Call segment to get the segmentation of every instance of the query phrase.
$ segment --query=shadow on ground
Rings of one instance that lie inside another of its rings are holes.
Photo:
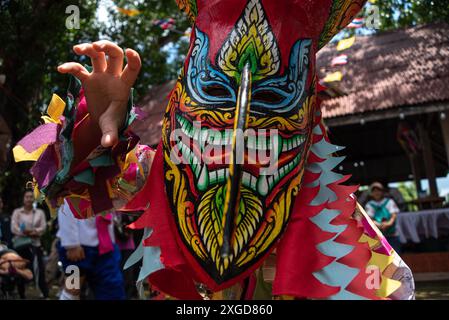
[[[416,300],[449,300],[449,280],[445,280],[443,281],[434,281],[416,282]]]

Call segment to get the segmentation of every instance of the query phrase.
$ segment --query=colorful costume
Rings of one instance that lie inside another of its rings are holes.
[[[65,197],[69,197],[72,208],[80,218],[111,209],[114,200],[123,200],[121,211],[144,212],[132,227],[145,229],[145,239],[130,260],[130,264],[143,258],[142,279],[147,278],[158,289],[177,298],[200,298],[195,285],[201,283],[214,292],[225,289],[250,277],[276,247],[276,273],[271,294],[277,296],[291,296],[299,298],[360,299],[409,299],[413,297],[413,279],[410,271],[356,202],[352,194],[357,188],[342,185],[348,178],[332,171],[344,158],[332,155],[343,148],[331,144],[321,121],[315,67],[315,53],[353,19],[365,2],[361,0],[284,1],[268,0],[178,0],[178,4],[194,21],[189,53],[177,83],[170,97],[163,123],[163,135],[150,169],[150,149],[136,145],[137,140],[128,129],[123,131],[120,143],[111,150],[85,147],[83,156],[73,154],[71,146],[88,114],[82,111],[85,103],[79,87],[73,81],[62,118],[62,108],[50,107],[51,138],[30,147],[27,139],[18,144],[17,155],[24,157],[37,151],[40,156],[32,171],[41,192],[54,207]],[[239,141],[243,141],[244,148],[238,153]]]

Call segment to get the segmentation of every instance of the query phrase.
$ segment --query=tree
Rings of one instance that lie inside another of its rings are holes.
[[[80,1],[80,29],[66,29],[66,8],[76,2],[72,0],[53,1],[49,0],[25,0],[21,1],[7,0],[0,2],[0,19],[2,23],[0,30],[0,58],[1,62],[0,71],[5,77],[5,81],[0,87],[0,114],[7,123],[12,134],[11,147],[32,128],[38,124],[41,111],[51,96],[52,91],[63,92],[66,80],[56,72],[56,66],[62,61],[74,59],[71,53],[71,44],[91,37],[97,34],[99,29],[95,22],[95,15],[96,1],[90,0]],[[25,182],[30,179],[28,172],[29,164],[22,164],[14,165],[11,154],[7,162],[7,168],[0,177],[0,187],[5,198],[9,200],[18,200],[24,188]],[[7,201],[7,206],[12,206],[12,201]]]
[[[178,52],[186,52],[188,42],[187,38],[183,33],[190,25],[190,23],[185,15],[179,11],[175,0],[162,1],[158,0],[132,1],[133,5],[128,1],[116,1],[117,6],[127,9],[136,9],[141,13],[134,16],[128,16],[121,13],[114,8],[110,8],[109,12],[111,19],[111,24],[109,28],[105,30],[105,37],[114,41],[124,48],[132,48],[138,51],[142,59],[142,70],[139,78],[136,82],[135,88],[139,96],[146,94],[150,85],[159,84],[171,80],[176,77],[181,65],[182,55]],[[171,18],[175,20],[175,31],[164,30],[159,27],[154,25],[153,21],[157,19],[166,19]],[[170,44],[171,52],[167,51]]]
[[[381,31],[413,26],[420,24],[435,22],[449,22],[449,6],[447,1],[443,0],[378,0],[375,4],[379,7],[380,17],[380,25]]]
[[[183,30],[189,25],[187,19],[180,14],[174,1],[159,1],[155,0],[139,1],[115,1],[119,7],[133,6],[142,11],[141,15],[130,17],[119,13],[114,6],[110,8],[112,19],[109,23],[99,23],[96,18],[97,9],[100,2],[95,0],[0,0],[0,20],[2,24],[0,31],[0,75],[5,75],[5,82],[0,85],[0,116],[4,118],[12,134],[11,148],[28,132],[39,124],[41,114],[54,91],[64,98],[67,84],[67,76],[60,75],[55,68],[64,61],[79,61],[86,64],[90,61],[73,55],[72,46],[78,43],[95,41],[101,38],[107,38],[118,43],[123,47],[133,47],[141,54],[144,63],[140,78],[137,83],[137,93],[144,94],[150,85],[162,82],[175,76],[174,67],[179,61],[175,58],[167,64],[168,53],[159,49],[169,43],[178,48],[182,35],[175,32],[164,33],[162,29],[153,26],[152,20],[156,18],[171,17],[176,18],[178,29]],[[26,182],[32,178],[28,172],[31,164],[27,163],[15,164],[10,151],[6,168],[1,168],[0,183],[0,193],[7,199],[6,204],[9,209],[19,203]],[[66,9],[74,4],[79,8],[80,29],[68,29],[66,23],[71,13],[66,13]]]

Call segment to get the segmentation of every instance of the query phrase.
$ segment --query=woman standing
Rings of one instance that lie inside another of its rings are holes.
[[[14,235],[13,242],[13,247],[18,253],[22,257],[30,262],[35,277],[44,298],[48,298],[48,289],[45,278],[45,270],[43,260],[43,252],[41,246],[41,242],[40,238],[46,230],[46,220],[44,212],[41,209],[33,208],[34,198],[34,193],[30,190],[25,190],[23,198],[23,206],[14,210],[11,221],[11,230]],[[25,283],[21,282],[18,286],[19,294],[22,299],[25,299]]]

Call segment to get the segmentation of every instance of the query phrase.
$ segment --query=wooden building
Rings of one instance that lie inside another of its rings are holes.
[[[325,122],[329,129],[332,142],[347,147],[342,153],[348,157],[340,168],[342,172],[353,174],[352,183],[369,184],[373,181],[392,182],[428,178],[430,182],[430,194],[434,197],[438,196],[435,179],[448,175],[449,134],[449,26],[445,24],[433,24],[372,35],[357,37],[355,44],[347,50],[338,52],[333,44],[328,45],[318,53],[317,70],[321,79],[330,72],[341,71],[343,75],[342,81],[324,84],[329,88],[322,95],[325,100],[322,106]],[[140,136],[143,143],[156,146],[161,136],[161,120],[165,110],[169,95],[174,86],[175,80],[162,85],[153,87],[139,104],[143,112],[143,121],[136,123],[134,129]],[[410,132],[415,134],[418,141],[419,149],[416,154],[408,154],[397,140],[397,133],[400,122],[408,128]],[[331,60],[339,54],[347,54],[348,64],[337,67],[331,67]]]
[[[420,192],[421,179],[429,179],[429,190],[416,201],[420,209],[427,208],[431,210],[400,214],[399,224],[409,228],[417,239],[407,238],[407,231],[403,235],[409,248],[403,256],[418,280],[449,279],[449,208],[435,209],[443,205],[437,189],[436,178],[448,176],[449,162],[449,24],[432,24],[371,35],[358,37],[354,45],[345,51],[337,51],[334,44],[328,45],[318,53],[317,70],[321,80],[329,73],[340,71],[343,75],[342,81],[326,83],[327,88],[321,95],[323,116],[333,143],[347,147],[340,153],[347,157],[338,169],[343,173],[352,175],[351,182],[366,185],[376,181],[387,182],[415,181]],[[142,109],[141,121],[134,123],[134,129],[143,143],[155,146],[160,141],[162,120],[170,93],[176,81],[152,88],[139,104]],[[332,59],[341,54],[347,55],[348,61],[345,65],[332,67]],[[430,227],[433,231],[433,236],[428,232]]]
[[[343,75],[342,81],[324,84],[329,88],[323,94],[324,101],[322,107],[325,122],[329,129],[331,141],[347,147],[343,152],[347,157],[341,168],[344,173],[352,173],[354,182],[364,185],[377,180],[385,183],[409,180],[415,180],[420,191],[420,179],[428,179],[430,202],[438,196],[436,177],[445,177],[448,173],[449,135],[449,24],[433,24],[381,33],[373,36],[357,37],[354,45],[343,52],[338,52],[333,44],[327,46],[319,52],[317,69],[321,79],[330,72],[340,71]],[[349,62],[342,66],[331,67],[331,60],[340,54],[346,54]]]

